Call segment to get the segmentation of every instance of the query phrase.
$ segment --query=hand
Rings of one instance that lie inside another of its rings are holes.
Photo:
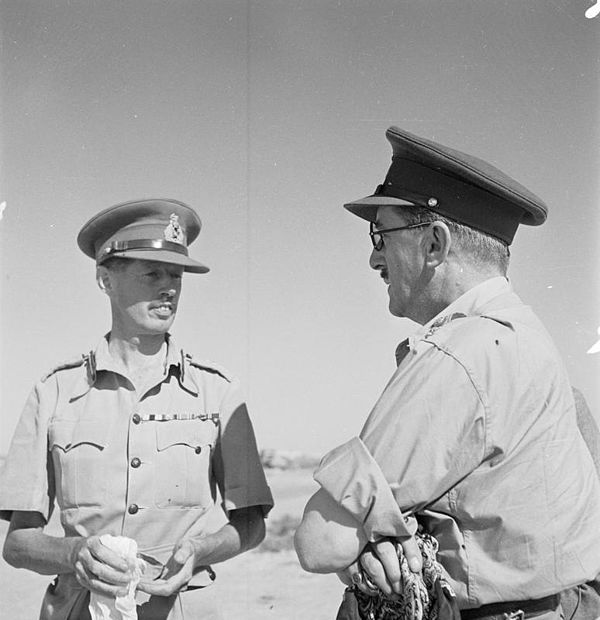
[[[401,591],[400,554],[404,555],[412,572],[419,573],[422,569],[422,561],[421,554],[415,539],[411,537],[400,542],[400,547],[392,540],[386,539],[367,545],[357,560],[342,572],[338,573],[338,577],[347,585],[354,585],[365,594],[373,596],[379,590],[388,596],[399,595]]]
[[[101,543],[99,536],[92,536],[88,538],[81,538],[73,550],[72,555],[72,562],[76,579],[84,587],[97,593],[115,597],[127,593],[128,585],[132,577],[132,569],[122,557]]]
[[[191,540],[183,540],[174,547],[173,554],[166,564],[159,578],[149,581],[142,579],[139,583],[137,589],[151,595],[164,596],[166,597],[185,589],[192,577],[197,555],[197,547],[198,543]]]

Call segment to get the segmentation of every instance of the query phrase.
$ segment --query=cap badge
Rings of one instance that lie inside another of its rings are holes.
[[[432,208],[437,206],[438,205],[438,201],[436,198],[432,197],[428,199],[428,207]]]
[[[164,231],[164,236],[165,240],[181,244],[184,245],[184,233],[182,228],[179,222],[179,217],[175,214],[171,214],[169,223],[166,227]]]

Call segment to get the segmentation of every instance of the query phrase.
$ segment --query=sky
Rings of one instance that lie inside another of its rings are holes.
[[[343,210],[342,203],[370,194],[385,176],[392,154],[384,132],[391,124],[487,160],[546,200],[550,216],[543,227],[520,227],[512,247],[510,280],[525,302],[532,305],[554,338],[574,385],[580,388],[600,420],[600,354],[587,353],[599,339],[600,311],[598,264],[600,137],[600,19],[584,16],[595,0],[134,0],[4,0],[0,1],[0,203],[6,204],[0,222],[0,454],[5,453],[23,404],[32,385],[57,364],[91,350],[110,326],[108,301],[96,286],[93,262],[78,250],[75,240],[79,229],[93,214],[113,204],[137,198],[169,197],[191,204],[203,220],[203,230],[189,253],[212,268],[208,275],[186,274],[173,337],[196,358],[216,361],[242,379],[260,447],[320,454],[356,434],[394,369],[394,348],[415,326],[388,314],[386,286],[368,266],[370,247],[367,224]]]

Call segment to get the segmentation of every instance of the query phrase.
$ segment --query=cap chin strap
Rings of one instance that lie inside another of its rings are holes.
[[[188,256],[188,252],[186,246],[176,242],[169,241],[162,239],[139,239],[135,240],[120,240],[114,241],[108,246],[102,249],[97,259],[99,264],[115,253],[131,250],[166,250],[178,253],[183,255]]]

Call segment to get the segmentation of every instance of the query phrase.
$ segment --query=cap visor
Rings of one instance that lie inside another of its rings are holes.
[[[381,195],[371,195],[343,205],[350,212],[368,221],[375,222],[377,215],[377,209],[381,206],[416,206],[416,203],[403,199]]]
[[[150,249],[148,250],[132,250],[120,252],[115,252],[111,254],[106,258],[114,257],[161,262],[171,264],[179,265],[183,266],[185,272],[196,273],[206,273],[210,271],[210,268],[182,254],[163,250],[158,251]]]

